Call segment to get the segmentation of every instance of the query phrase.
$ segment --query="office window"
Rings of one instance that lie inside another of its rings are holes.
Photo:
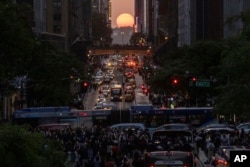
[[[61,8],[61,0],[54,0],[53,3],[54,8]]]
[[[54,25],[54,33],[61,33],[62,26],[60,25]]]
[[[56,13],[53,15],[54,21],[61,21],[61,14],[57,13]]]

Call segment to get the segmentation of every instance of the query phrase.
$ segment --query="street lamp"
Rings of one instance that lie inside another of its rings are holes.
[[[121,34],[122,42],[122,46],[124,43],[124,32],[122,30]]]

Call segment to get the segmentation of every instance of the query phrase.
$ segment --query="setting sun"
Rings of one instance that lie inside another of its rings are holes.
[[[134,19],[132,15],[127,13],[123,13],[119,15],[116,20],[118,28],[119,27],[133,27],[134,23]]]

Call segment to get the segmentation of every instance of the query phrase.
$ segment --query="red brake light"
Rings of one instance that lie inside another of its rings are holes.
[[[155,167],[152,163],[149,167]]]
[[[85,116],[83,117],[87,116],[87,113],[86,112],[82,112],[81,111],[80,116]]]

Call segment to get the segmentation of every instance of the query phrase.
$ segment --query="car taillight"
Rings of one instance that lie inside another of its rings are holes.
[[[223,165],[227,165],[227,161],[220,159],[218,159],[214,162],[217,162],[215,164],[217,165],[222,164]]]
[[[148,167],[154,167],[156,166],[152,164]]]

